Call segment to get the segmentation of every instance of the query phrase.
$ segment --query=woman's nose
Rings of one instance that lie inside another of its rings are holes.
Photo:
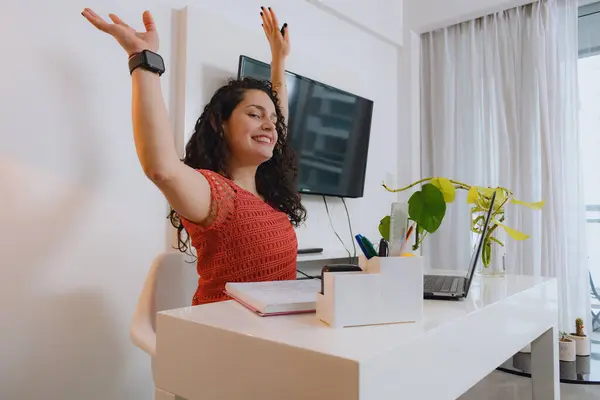
[[[271,120],[267,120],[263,123],[262,128],[263,130],[272,131],[275,129],[275,125]]]

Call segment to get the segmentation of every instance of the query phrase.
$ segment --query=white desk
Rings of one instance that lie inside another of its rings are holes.
[[[557,298],[556,279],[508,276],[504,278],[475,278],[468,300],[458,301],[425,301],[423,323],[334,329],[317,320],[314,314],[292,316],[258,317],[233,301],[161,312],[157,320],[157,347],[155,381],[158,388],[188,400],[237,399],[279,400],[283,398],[316,400],[385,399],[455,399],[532,341],[532,379],[534,400],[556,400],[560,398],[558,368]]]

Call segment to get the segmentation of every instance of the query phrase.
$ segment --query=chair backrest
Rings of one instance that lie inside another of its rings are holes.
[[[156,312],[183,307],[191,305],[193,295],[197,287],[198,277],[195,263],[190,263],[185,255],[178,251],[168,251],[159,254],[153,261],[141,292],[133,318],[130,331],[131,340],[134,344],[153,357],[156,350]]]
[[[193,296],[198,287],[198,275],[195,262],[189,262],[189,257],[178,251],[172,251],[163,253],[158,257],[160,261],[157,267],[157,271],[155,301],[156,312],[189,306],[191,305]]]

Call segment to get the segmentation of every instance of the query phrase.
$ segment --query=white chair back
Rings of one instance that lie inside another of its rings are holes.
[[[130,330],[130,336],[133,343],[154,358],[156,351],[156,313],[161,311],[189,306],[197,287],[198,279],[195,262],[191,263],[187,261],[188,257],[179,251],[168,251],[160,254],[154,259],[140,295],[133,318]]]

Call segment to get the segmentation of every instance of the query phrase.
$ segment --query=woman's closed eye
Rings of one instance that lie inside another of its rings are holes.
[[[251,114],[247,114],[252,118],[255,118],[260,119],[261,117],[260,115],[253,113],[249,113]]]

